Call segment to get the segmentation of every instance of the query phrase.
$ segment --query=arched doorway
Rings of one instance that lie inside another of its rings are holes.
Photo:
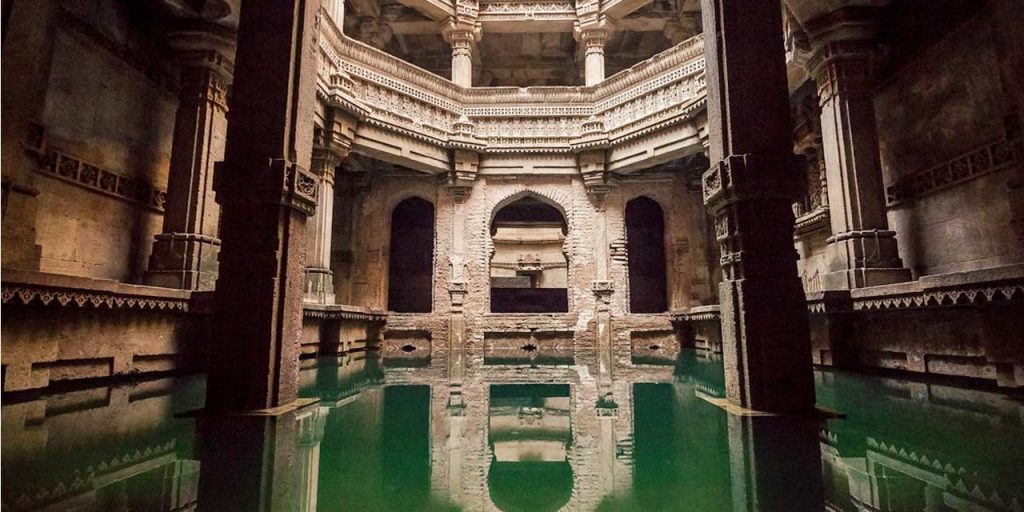
[[[568,261],[563,251],[567,227],[566,221],[560,210],[536,197],[527,195],[501,208],[495,214],[491,224],[491,234],[494,245],[494,251],[491,261],[491,311],[501,313],[568,312]]]
[[[388,285],[388,310],[396,312],[421,313],[429,313],[432,309],[432,285],[434,230],[434,205],[425,199],[414,197],[402,201],[395,208],[391,216]]]
[[[668,311],[666,263],[664,239],[664,217],[660,205],[652,199],[641,196],[627,202],[625,214],[626,220],[630,313],[660,313]]]

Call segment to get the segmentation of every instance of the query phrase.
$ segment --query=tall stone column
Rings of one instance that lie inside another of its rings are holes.
[[[452,82],[463,87],[472,87],[473,77],[473,52],[476,44],[480,39],[482,34],[479,23],[474,18],[452,17],[442,23],[442,31],[444,38],[452,47]]]
[[[148,285],[191,290],[212,290],[216,282],[221,241],[218,226],[220,210],[214,199],[213,176],[215,163],[223,159],[227,126],[227,91],[232,79],[234,51],[234,34],[198,30],[172,33],[169,42],[177,51],[181,65],[181,86],[172,145],[167,197],[162,232],[156,235],[145,278]]]
[[[450,261],[452,274],[449,289],[451,304],[449,334],[448,376],[451,387],[450,405],[457,408],[463,406],[461,390],[465,368],[465,341],[466,332],[464,312],[465,303],[468,292],[468,285],[465,267],[465,241],[466,203],[470,194],[478,172],[480,155],[475,151],[464,149],[458,149],[453,152],[453,168],[444,178],[443,185],[452,200],[452,227],[451,237],[452,243]],[[457,124],[460,131],[455,140],[465,146],[483,145],[472,138],[468,120],[461,119]]]
[[[309,303],[328,304],[336,303],[335,289],[331,261],[334,212],[335,178],[336,169],[350,153],[357,125],[357,119],[346,111],[336,110],[331,113],[319,139],[315,141],[313,153],[313,169],[318,178],[316,211],[307,222],[309,242],[306,260],[306,280],[304,301]]]
[[[316,211],[307,221],[309,243],[306,254],[306,273],[304,302],[320,304],[334,304],[336,299],[334,290],[333,273],[330,266],[335,176],[336,169],[343,157],[321,146],[314,149],[313,168],[318,178]]]
[[[584,45],[585,65],[584,71],[585,77],[585,86],[597,85],[605,79],[605,63],[604,48],[613,28],[610,22],[603,16],[593,21],[582,23],[576,26],[574,33],[578,42]]]
[[[721,316],[727,398],[734,404],[744,408],[775,412],[805,412],[815,405],[806,302],[797,270],[793,239],[794,217],[790,204],[797,171],[792,151],[790,114],[781,31],[781,10],[776,0],[702,0],[708,87],[708,109],[711,168],[702,176],[704,201],[714,217],[716,237],[720,245],[723,280],[720,286]]]
[[[612,341],[611,310],[610,302],[614,291],[614,283],[610,280],[609,269],[610,252],[608,238],[606,201],[613,185],[613,179],[606,166],[606,151],[603,146],[606,141],[599,121],[592,119],[584,124],[585,136],[589,135],[594,138],[588,140],[598,148],[581,152],[578,156],[578,164],[588,196],[596,211],[594,236],[595,242],[595,279],[592,283],[592,291],[595,297],[595,321],[597,345],[597,367],[595,371],[602,396],[610,395],[613,376],[614,359]]]
[[[815,51],[808,66],[817,84],[821,109],[821,127],[832,235],[828,240],[827,253],[829,271],[823,277],[824,289],[850,289],[905,281],[911,278],[910,270],[902,268],[894,232],[888,227],[877,134],[870,80],[869,63],[878,26],[874,19],[864,17],[864,10],[838,10],[806,25]]]
[[[310,172],[316,87],[316,18],[320,0],[247,0],[241,6],[231,123],[228,130],[225,161],[216,174],[216,193],[222,209],[220,267],[215,299],[207,401],[207,407],[215,411],[254,410],[280,410],[297,399],[298,348],[305,267],[306,220],[316,209],[317,176]]]

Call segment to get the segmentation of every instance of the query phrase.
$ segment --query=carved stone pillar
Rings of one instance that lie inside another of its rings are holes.
[[[776,0],[702,0],[708,84],[708,109],[711,169],[702,176],[704,200],[714,217],[715,233],[720,246],[723,280],[720,285],[721,319],[727,397],[730,402],[744,408],[775,412],[805,412],[815,405],[806,302],[797,270],[793,239],[792,185],[795,166],[792,150],[790,113],[781,32],[781,11]]]
[[[313,171],[318,177],[316,212],[311,216],[307,223],[309,241],[306,260],[306,277],[304,301],[308,303],[333,304],[336,300],[331,260],[334,212],[335,178],[336,169],[349,154],[355,135],[357,119],[346,111],[336,110],[329,115],[328,125],[324,127],[320,137],[315,142],[313,153]]]
[[[596,137],[589,141],[592,147],[579,153],[578,158],[580,172],[588,195],[596,210],[594,238],[595,250],[595,278],[592,284],[592,291],[595,296],[595,320],[597,347],[597,367],[595,372],[598,379],[599,391],[604,395],[611,393],[612,369],[614,365],[610,302],[615,289],[609,274],[610,249],[608,237],[606,204],[607,196],[614,184],[613,178],[606,168],[606,147],[607,137],[597,135],[603,127],[592,118],[584,126],[584,131]]]
[[[223,159],[227,119],[227,91],[232,78],[234,46],[234,34],[219,34],[206,31],[186,31],[172,34],[170,42],[177,50],[182,65],[180,101],[176,117],[162,233],[156,235],[145,279],[149,285],[192,290],[213,290],[217,278],[218,258],[221,243],[218,226],[220,210],[214,198],[213,183],[214,164]]]
[[[314,127],[312,121],[316,99],[317,25],[320,0],[246,0],[241,7],[232,102],[232,121],[228,130],[225,160],[216,175],[216,193],[222,209],[220,267],[214,307],[212,348],[209,365],[207,408],[217,411],[269,409],[277,413],[297,399],[298,336],[301,329],[307,219],[316,209],[317,176],[310,171]]]
[[[462,397],[459,395],[464,373],[465,343],[466,332],[464,314],[464,306],[468,290],[467,278],[465,270],[465,227],[466,219],[465,204],[470,194],[477,175],[479,163],[479,152],[462,149],[458,149],[453,152],[453,169],[444,178],[443,184],[452,200],[452,244],[450,262],[452,273],[449,289],[451,304],[450,322],[449,380],[453,388],[453,401],[457,404]]]
[[[605,67],[604,48],[613,28],[610,22],[602,16],[591,22],[581,23],[576,26],[574,33],[577,41],[584,45],[585,57],[585,86],[591,86],[599,83],[605,79]]]
[[[455,84],[465,87],[472,87],[473,77],[473,54],[476,44],[480,39],[482,34],[479,23],[473,18],[452,17],[442,23],[442,31],[444,38],[452,47],[452,75],[451,79]]]
[[[824,275],[823,284],[826,289],[850,289],[905,281],[911,278],[910,270],[902,268],[894,232],[889,229],[888,225],[872,95],[869,79],[869,61],[872,51],[872,40],[878,28],[874,20],[863,18],[859,9],[856,16],[841,10],[806,24],[815,51],[808,66],[817,84],[821,109],[821,127],[824,159],[826,167],[832,235],[827,248],[828,272]]]
[[[325,12],[339,29],[343,26],[345,13],[345,0],[323,0],[323,7]]]
[[[335,303],[335,295],[332,271],[330,267],[331,242],[333,222],[333,213],[335,174],[337,167],[344,157],[324,147],[315,147],[313,157],[313,171],[318,177],[316,212],[307,221],[309,243],[307,248],[305,289],[304,302],[308,303],[329,304]]]

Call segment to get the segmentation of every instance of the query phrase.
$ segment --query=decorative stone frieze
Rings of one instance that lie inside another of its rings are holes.
[[[77,185],[93,191],[121,199],[155,211],[164,211],[168,196],[166,191],[124,176],[85,161],[49,146],[45,152],[38,154],[40,164],[39,171],[51,176]]]
[[[186,313],[191,311],[190,303],[192,295],[187,291],[123,284],[118,282],[39,273],[5,270],[2,286],[2,303],[6,305],[10,304],[89,308],[171,311]]]
[[[357,116],[366,127],[410,138],[439,148],[468,149],[482,153],[568,153],[605,144],[636,143],[680,122],[692,122],[704,109],[703,40],[696,37],[591,87],[517,88],[462,88],[383,52],[353,40],[326,26],[320,39],[319,94],[322,99]],[[467,52],[477,37],[477,25],[454,19],[445,20],[444,30],[450,40],[468,43]],[[595,36],[608,29],[607,24],[593,29]],[[395,141],[382,142],[374,148],[394,146]],[[424,165],[437,168],[432,161]]]

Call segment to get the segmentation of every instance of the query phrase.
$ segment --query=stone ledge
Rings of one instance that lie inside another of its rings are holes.
[[[120,283],[119,281],[29,271],[11,270],[4,270],[2,281],[2,304],[41,305],[45,306],[151,310],[191,312],[192,291]]]
[[[303,316],[306,318],[329,320],[358,320],[374,322],[385,322],[388,315],[386,312],[355,306],[335,304],[326,305],[308,304],[303,304]]]
[[[720,313],[720,305],[705,305],[681,310],[673,310],[670,314],[673,321],[688,321],[686,322],[715,320],[719,319]]]

